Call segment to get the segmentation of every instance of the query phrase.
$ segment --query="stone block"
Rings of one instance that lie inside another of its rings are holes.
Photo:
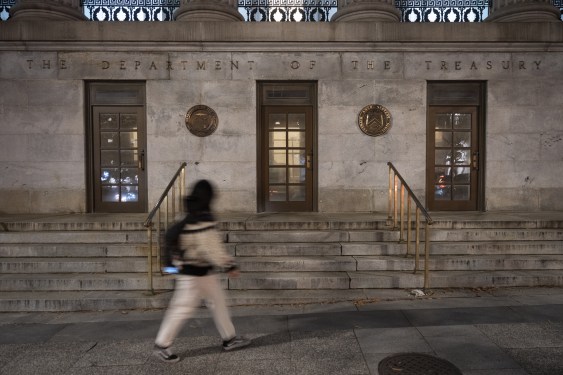
[[[59,161],[72,162],[83,162],[85,157],[84,146],[84,135],[50,134],[45,134],[37,135],[33,134],[27,136],[27,150],[28,154],[25,160],[33,162]]]
[[[540,135],[540,143],[541,151],[540,149],[541,160],[550,161],[559,161],[563,160],[563,132],[547,132]]]
[[[507,104],[501,106],[497,105],[488,104],[487,113],[488,111],[487,130],[487,134],[499,133],[503,134],[510,133],[523,133],[534,132],[539,133],[552,130],[560,131],[560,120],[563,116],[563,105],[553,106],[548,106],[540,105],[533,107],[525,107]]]
[[[519,80],[517,86],[512,79],[505,79],[503,80],[489,80],[487,86],[487,93],[488,107],[493,108],[499,106],[519,106],[526,107],[537,106],[540,102],[539,91],[540,93],[540,85],[537,79],[526,79]]]
[[[9,161],[14,162],[23,161],[27,160],[27,154],[30,150],[28,141],[29,137],[27,135],[13,134],[5,134],[0,137],[0,161]]]
[[[488,188],[486,192],[486,211],[500,211],[504,210],[523,211],[536,211],[539,209],[540,193],[538,189],[524,188],[525,187],[517,188],[511,188],[508,187],[504,188]]]
[[[58,56],[60,61],[65,61],[66,69],[59,69],[58,74],[59,79],[66,80],[72,79],[81,80],[153,80],[170,79],[171,71],[168,64],[169,59],[167,53],[127,52],[116,51],[108,52],[61,52]]]
[[[342,76],[341,68],[340,55],[336,53],[312,52],[302,52],[256,53],[251,52],[247,53],[233,53],[232,58],[235,61],[239,61],[239,70],[233,70],[233,79],[247,80],[253,82],[256,80],[313,80],[338,79]]]
[[[31,212],[37,213],[46,212],[44,213],[65,212],[86,212],[86,193],[83,187],[80,189],[75,189],[71,190],[67,189],[62,189],[38,191],[32,191],[30,194],[30,198]]]
[[[73,80],[41,80],[27,81],[26,86],[28,101],[28,105],[33,108],[38,107],[46,107],[63,108],[68,112],[70,108],[74,108],[78,111],[84,106],[84,84],[82,79]]]
[[[563,77],[563,53],[559,52],[542,53],[536,52],[519,52],[512,54],[513,65],[514,69],[514,77],[518,79],[521,78],[541,78],[549,80],[553,80],[554,77]]]
[[[84,167],[84,162],[47,162],[39,163],[11,162],[7,162],[3,164],[2,178],[0,181],[0,188],[6,188],[11,189],[15,187],[32,187],[37,190],[66,189],[84,189],[85,184]]]
[[[219,189],[217,198],[214,205],[216,211],[221,212],[241,212],[256,211],[257,204],[256,199],[256,194],[254,190],[238,190],[223,188],[225,189]]]
[[[0,92],[5,93],[10,93],[10,95],[0,95],[0,106],[26,106],[28,102],[28,98],[26,90],[21,90],[22,83],[14,79],[2,79],[0,82]],[[0,70],[3,68],[0,64]]]
[[[423,80],[414,80],[403,80],[399,81],[395,80],[376,80],[375,82],[373,102],[368,104],[379,104],[385,106],[392,114],[394,110],[394,106],[407,106],[420,107],[425,105],[426,101],[426,89],[427,83]]]
[[[369,189],[339,189],[319,188],[319,212],[369,212],[374,211],[373,192]]]
[[[344,162],[353,161],[364,162],[373,160],[376,138],[368,136],[363,133],[358,129],[356,134],[349,134],[344,137],[336,134],[326,135],[319,135],[319,158],[323,163],[335,161],[338,162]]]
[[[207,52],[197,51],[199,52],[179,53],[169,53],[169,60],[171,65],[170,76],[170,80],[180,80],[184,81],[189,80],[191,85],[191,81],[226,80],[232,79],[234,72],[239,69],[248,69],[247,61],[239,61],[228,52]]]
[[[256,163],[256,139],[254,136],[246,135],[233,135],[211,134],[213,135],[201,139],[202,145],[202,160],[213,162],[227,161],[232,162],[241,162],[241,166],[245,163]]]
[[[563,188],[557,187],[553,188],[545,188],[539,189],[539,209],[544,211],[563,210],[563,199],[561,198],[563,193]]]
[[[513,69],[512,56],[508,53],[481,53],[469,52],[465,53],[458,50],[454,52],[405,52],[405,79],[412,79],[441,80],[475,80],[508,79],[512,77]]]
[[[84,116],[82,104],[78,106],[74,107],[70,105],[44,106],[36,106],[31,109],[27,106],[4,106],[3,116],[0,120],[0,134],[84,134]]]
[[[364,106],[369,104],[373,104],[375,99],[375,81],[368,79],[358,79],[356,80],[347,80],[343,81],[333,80],[321,80],[318,84],[318,102],[330,106],[349,106],[355,107],[358,114]]]
[[[343,79],[403,79],[404,69],[404,54],[391,52],[381,53],[368,53],[357,52],[353,53],[342,53],[342,65]]]
[[[8,187],[0,188],[0,213],[18,214],[25,213],[29,213],[34,211],[31,209],[30,200],[30,192],[26,190],[11,189]]]
[[[322,162],[319,166],[319,188],[334,188],[338,187],[351,189],[366,188],[371,188],[375,186],[384,187],[388,182],[388,174],[387,170],[382,163],[378,163],[373,161],[365,161],[360,160],[356,161],[346,161]]]
[[[57,57],[57,52],[22,52],[2,51],[0,54],[0,79],[39,79],[43,80],[56,79],[58,74],[58,70],[60,62]]]
[[[346,136],[349,134],[356,135],[361,133],[358,124],[358,115],[361,110],[357,105],[353,106],[326,105],[323,102],[319,102],[319,110],[318,131],[319,135],[333,135]]]
[[[540,160],[540,134],[536,133],[528,133],[496,134],[490,134],[487,138],[487,161],[513,161],[517,160],[524,161],[535,161]]]

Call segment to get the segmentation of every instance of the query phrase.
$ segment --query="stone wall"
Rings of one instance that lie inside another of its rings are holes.
[[[356,24],[297,25],[293,24],[210,24],[186,22],[179,24],[125,24],[8,22],[0,30],[0,212],[81,212],[86,211],[85,80],[146,80],[149,202],[152,206],[181,162],[188,161],[187,182],[208,177],[218,185],[221,194],[216,208],[220,211],[254,211],[256,207],[256,82],[260,80],[305,80],[318,82],[318,198],[320,212],[384,210],[387,206],[388,173],[386,162],[392,161],[422,199],[425,189],[427,80],[478,80],[487,82],[485,188],[486,210],[540,210],[561,209],[563,162],[563,95],[563,26],[555,24],[406,25]],[[381,104],[391,112],[393,124],[388,134],[371,138],[361,132],[356,122],[359,111],[368,104]],[[213,107],[219,118],[219,128],[210,137],[198,138],[188,133],[184,121],[188,108],[201,103]]]

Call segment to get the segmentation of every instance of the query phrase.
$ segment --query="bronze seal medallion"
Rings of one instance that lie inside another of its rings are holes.
[[[358,124],[362,132],[370,136],[379,136],[385,134],[391,126],[391,116],[389,111],[384,106],[372,104],[363,108],[358,115]]]
[[[188,129],[191,133],[197,136],[202,137],[208,136],[212,134],[216,129],[218,125],[218,117],[214,110],[207,106],[203,105],[196,105],[189,109],[186,115],[185,121]]]

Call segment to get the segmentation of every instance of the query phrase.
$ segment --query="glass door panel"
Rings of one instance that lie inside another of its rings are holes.
[[[265,143],[264,152],[267,157],[262,159],[268,161],[264,166],[265,195],[265,211],[310,211],[312,206],[312,119],[312,108],[308,106],[275,106],[273,107],[265,107],[263,123],[267,125],[264,131]]]
[[[145,137],[144,130],[144,112],[142,107],[109,107],[95,106],[93,110],[93,121],[94,132],[93,136],[94,170],[94,207],[96,212],[146,212],[146,200],[145,196],[146,184],[144,161]]]
[[[477,206],[478,166],[476,159],[479,155],[479,151],[476,146],[478,142],[477,119],[477,107],[429,107],[428,132],[428,164],[430,173],[427,180],[427,187],[429,194],[428,205],[431,210],[476,210]]]

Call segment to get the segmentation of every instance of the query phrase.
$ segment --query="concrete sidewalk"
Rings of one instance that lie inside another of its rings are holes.
[[[220,351],[221,342],[207,310],[203,308],[188,322],[173,348],[183,359],[175,364],[163,364],[152,356],[153,341],[163,314],[163,310],[68,313],[0,313],[0,374],[233,374],[379,374],[378,365],[383,358],[399,353],[427,353],[450,362],[467,375],[515,375],[534,374],[563,375],[563,288],[511,288],[482,290],[436,290],[431,296],[415,297],[405,290],[385,290],[374,300],[338,304],[258,307],[238,307],[231,310],[238,333],[254,339],[251,347],[228,353]]]

